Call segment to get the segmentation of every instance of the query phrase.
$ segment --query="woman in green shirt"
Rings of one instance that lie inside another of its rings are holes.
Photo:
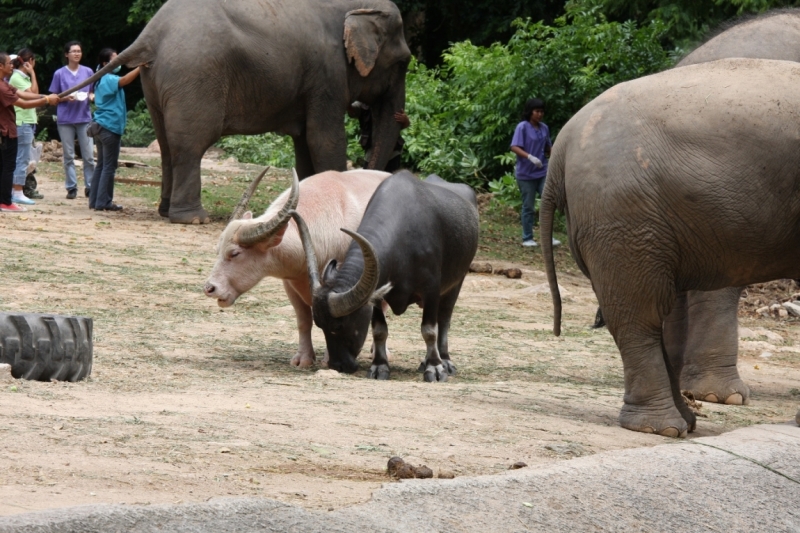
[[[24,195],[23,190],[27,175],[27,168],[30,162],[37,120],[37,114],[35,108],[25,109],[15,106],[18,143],[15,171],[13,177],[12,202],[29,206],[36,202]],[[28,48],[23,48],[12,61],[14,67],[14,71],[8,83],[20,91],[34,94],[38,94],[39,90],[34,69],[35,65],[35,57],[33,51]]]

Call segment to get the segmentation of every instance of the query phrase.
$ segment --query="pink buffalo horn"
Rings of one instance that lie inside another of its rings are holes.
[[[257,178],[255,178],[245,192],[235,208],[231,216],[229,221],[240,219],[245,212],[250,199],[255,191],[261,180],[270,168],[268,165]]]
[[[293,181],[289,198],[281,209],[274,217],[269,220],[257,223],[242,226],[237,233],[234,240],[239,244],[243,246],[250,246],[268,239],[277,233],[291,218],[289,213],[297,207],[299,200],[299,179],[296,172],[293,169]]]

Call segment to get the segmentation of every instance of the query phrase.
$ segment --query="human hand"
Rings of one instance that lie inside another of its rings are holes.
[[[408,116],[404,113],[404,109],[394,113],[394,119],[397,123],[401,125],[401,129],[409,128],[410,124],[410,120]]]
[[[34,73],[34,66],[32,62],[26,62],[21,66],[20,70],[25,73],[29,75],[33,75]]]
[[[75,101],[76,97],[75,97],[74,93],[69,95],[62,98],[57,97],[58,103]]]
[[[527,159],[532,163],[533,163],[536,168],[542,168],[543,164],[541,160],[531,154],[528,154]]]

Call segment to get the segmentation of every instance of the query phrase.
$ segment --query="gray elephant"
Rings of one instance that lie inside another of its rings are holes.
[[[741,379],[737,371],[738,349],[738,308],[742,288],[727,288],[712,292],[692,291],[679,295],[675,308],[665,320],[663,332],[665,345],[676,374],[680,377],[680,388],[691,392],[695,398],[705,401],[739,405],[749,403],[750,389]],[[717,35],[690,53],[675,66],[679,67],[726,58],[743,57],[800,61],[800,8],[772,11],[758,17],[743,21]],[[597,316],[602,319],[600,309]]]
[[[676,68],[725,58],[736,57],[760,59],[773,59],[800,62],[800,8],[771,11],[758,17],[742,21],[722,32],[691,52],[678,63]]]
[[[555,309],[555,334],[560,334],[561,308],[551,242],[555,209],[565,210],[572,253],[582,272],[590,278],[610,331],[622,355],[625,378],[625,395],[619,423],[627,429],[680,437],[695,426],[695,419],[681,398],[677,373],[670,361],[663,335],[664,322],[678,304],[678,295],[692,290],[711,291],[800,275],[800,101],[796,89],[800,80],[800,66],[787,61],[726,59],[667,71],[614,86],[581,109],[564,127],[555,143],[541,208],[543,250]]]
[[[201,223],[209,221],[201,201],[200,159],[207,149],[223,135],[277,132],[293,137],[297,172],[301,179],[326,170],[346,171],[346,137],[343,118],[349,104],[357,100],[369,105],[372,116],[373,151],[367,168],[382,169],[390,157],[401,128],[392,115],[405,107],[405,73],[411,55],[404,39],[402,18],[395,4],[387,0],[296,0],[289,2],[277,0],[221,2],[217,0],[171,0],[164,4],[133,44],[81,86],[86,85],[120,65],[143,66],[141,77],[144,93],[162,153],[162,191],[159,213],[177,223]]]

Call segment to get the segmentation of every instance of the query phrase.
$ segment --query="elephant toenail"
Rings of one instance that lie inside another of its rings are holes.
[[[660,432],[660,435],[667,437],[676,438],[680,435],[680,433],[677,428],[671,427],[665,429]]]
[[[728,396],[725,401],[725,404],[732,405],[743,405],[744,401],[742,395],[739,393],[735,393]]]
[[[705,401],[713,403],[719,403],[718,397],[713,393],[711,393],[706,395],[703,399]]]

